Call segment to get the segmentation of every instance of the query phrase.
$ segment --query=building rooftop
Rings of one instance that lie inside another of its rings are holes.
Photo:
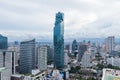
[[[17,77],[19,78],[24,75],[16,74],[15,74],[13,75],[11,76],[13,77]]]
[[[35,38],[28,38],[30,39],[26,39],[20,42],[23,42],[21,43],[28,42],[35,41]]]
[[[7,69],[5,67],[1,67],[0,70],[1,73],[3,71]]]

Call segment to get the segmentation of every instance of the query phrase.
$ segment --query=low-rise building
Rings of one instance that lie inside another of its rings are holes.
[[[104,69],[103,68],[103,73],[102,80],[120,80],[120,70],[110,69],[106,69],[108,68]]]
[[[0,70],[0,80],[10,80],[11,72],[10,74],[10,69],[4,68],[6,67],[1,67]]]

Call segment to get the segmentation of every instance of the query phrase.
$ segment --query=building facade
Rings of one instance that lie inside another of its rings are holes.
[[[20,73],[25,74],[31,73],[32,69],[34,69],[36,66],[36,61],[35,48],[35,39],[31,39],[33,40],[24,41],[20,43],[20,61],[19,65],[20,69]]]
[[[16,71],[15,70],[15,52],[14,51],[0,50],[0,67],[4,67],[10,70],[11,76],[13,73],[14,75]]]
[[[85,51],[85,52],[83,56],[81,61],[81,65],[83,68],[87,68],[91,67],[91,62],[90,64],[91,60],[91,53],[89,51]]]
[[[55,23],[54,32],[54,66],[57,68],[63,68],[64,66],[64,14],[60,12],[59,11],[56,15]]]
[[[8,47],[8,41],[7,37],[0,35],[0,49],[7,49]]]
[[[46,70],[47,68],[47,46],[42,46],[38,48],[38,69],[41,70]]]
[[[1,67],[0,70],[0,80],[12,80],[10,79],[11,73],[10,75],[10,70],[4,67]]]
[[[110,54],[112,54],[113,49],[114,51],[115,43],[115,37],[113,36],[108,36],[110,37],[106,38],[105,44],[106,42],[106,51]]]

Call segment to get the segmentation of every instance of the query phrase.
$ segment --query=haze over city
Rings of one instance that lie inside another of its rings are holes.
[[[16,0],[18,1],[14,0],[10,1],[11,0],[0,0],[0,31],[1,33],[9,38],[9,41],[19,40],[23,40],[26,38],[32,38],[30,37],[36,38],[39,40],[52,40],[53,34],[53,29],[54,25],[55,17],[54,15],[59,11],[64,12],[65,17],[64,20],[65,36],[65,40],[67,39],[88,38],[104,38],[111,35],[117,37],[115,38],[119,38],[120,30],[119,26],[120,26],[120,1],[118,0],[54,0],[50,1],[46,0]]]

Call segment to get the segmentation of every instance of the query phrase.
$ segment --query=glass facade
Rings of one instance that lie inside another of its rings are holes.
[[[8,41],[7,37],[5,37],[1,35],[0,36],[0,49],[7,49],[8,47]]]
[[[35,59],[36,59],[35,56],[35,39],[32,40],[24,41],[20,43],[20,65],[19,63],[20,69],[20,73],[25,74],[31,73],[32,69],[34,69],[36,65],[35,62],[36,64]]]
[[[59,69],[59,68],[63,68],[64,66],[64,14],[60,12],[59,11],[56,15],[55,23],[54,32],[54,66]]]

